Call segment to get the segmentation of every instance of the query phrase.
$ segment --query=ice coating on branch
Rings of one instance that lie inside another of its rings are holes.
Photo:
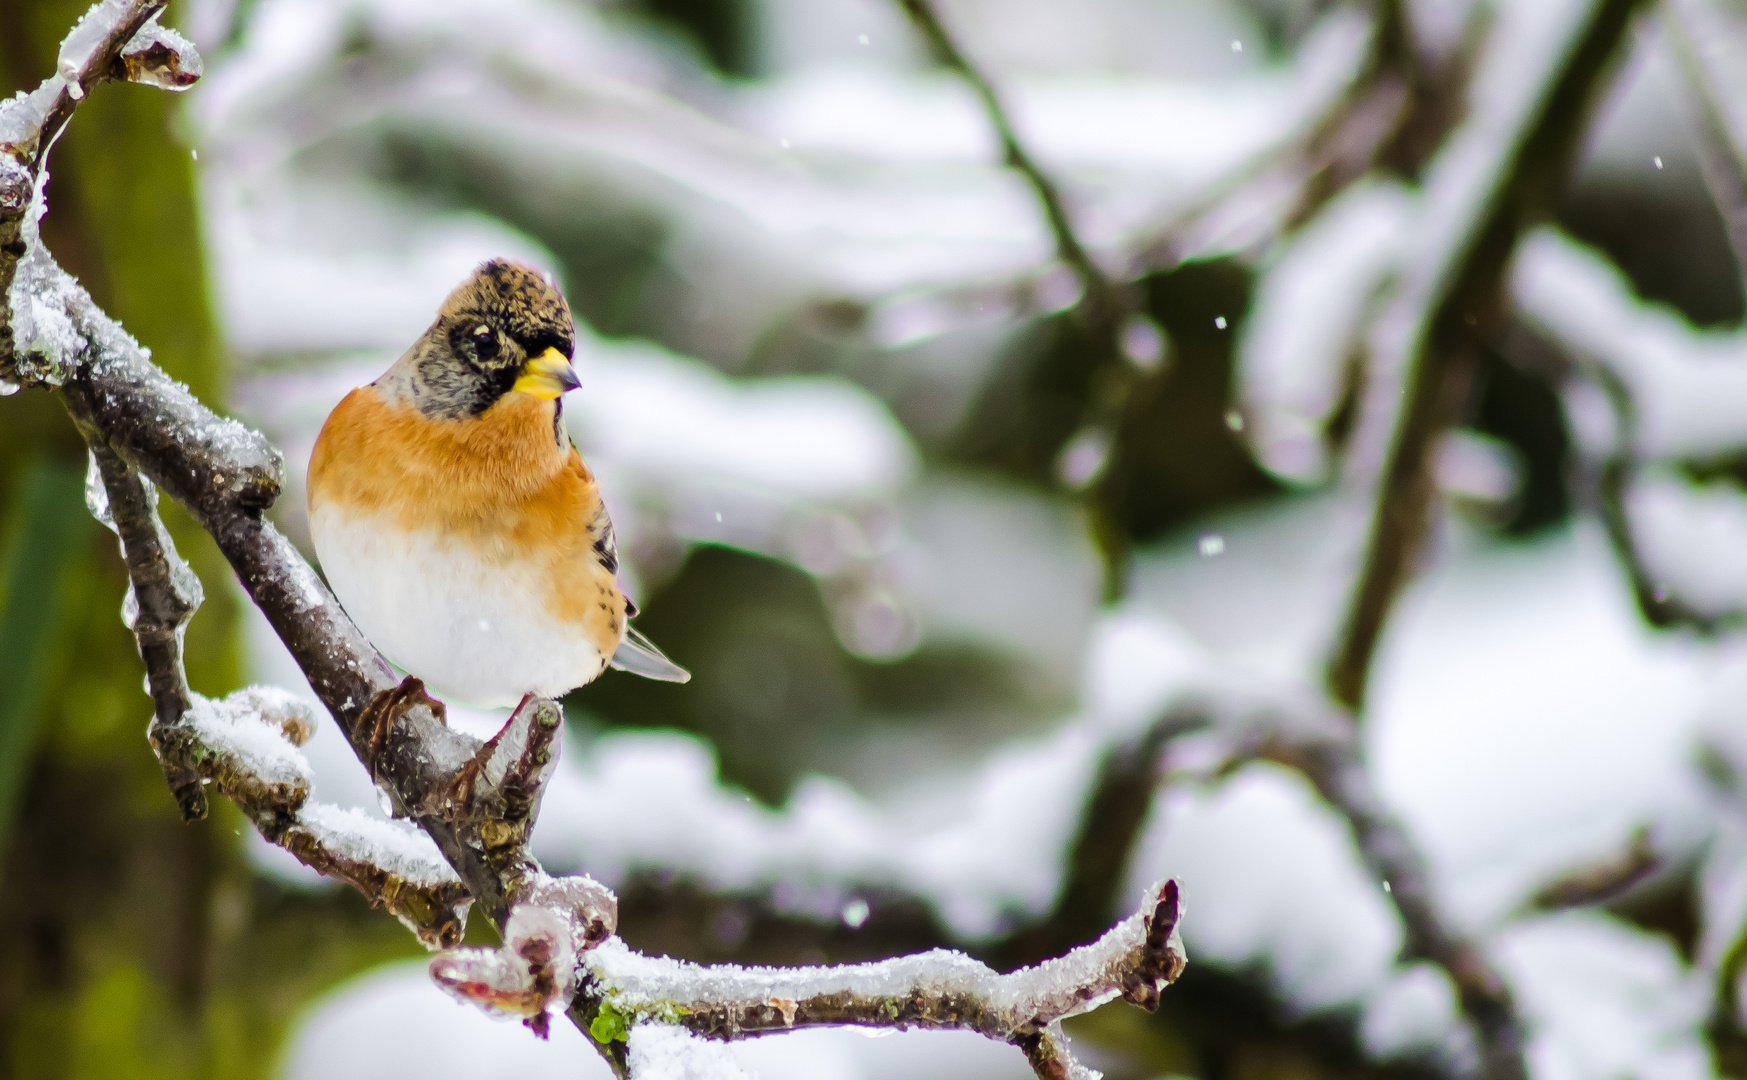
[[[58,267],[40,242],[37,221],[45,209],[39,182],[38,194],[23,223],[22,237],[27,249],[16,268],[10,294],[17,371],[28,381],[59,385],[67,371],[87,347],[87,342],[71,315],[75,305],[91,301],[77,281]]]
[[[19,152],[27,153],[35,149],[46,113],[67,83],[57,74],[44,81],[36,90],[28,92],[21,91],[0,104],[0,148],[12,147]]]
[[[315,835],[331,851],[343,857],[372,865],[417,885],[433,886],[460,881],[454,871],[443,858],[435,843],[419,828],[408,822],[374,817],[355,809],[343,809],[324,802],[305,805],[299,815],[299,823]]]
[[[216,751],[232,756],[244,769],[267,784],[282,785],[307,792],[313,783],[311,766],[301,751],[286,738],[278,721],[257,711],[254,705],[260,692],[245,692],[218,702],[191,692],[192,705],[182,720],[202,743]]]
[[[132,0],[97,0],[62,41],[57,61],[58,75],[69,83],[75,100],[83,96],[78,84],[92,55],[132,5]]]
[[[434,982],[457,1000],[473,1004],[495,1017],[522,1017],[537,1034],[546,1037],[550,1011],[562,1010],[577,993],[578,957],[607,938],[616,924],[616,897],[587,876],[553,879],[542,874],[520,894],[505,927],[503,945],[496,949],[456,948],[434,958],[429,969]]]
[[[326,589],[313,569],[303,559],[295,559],[286,568],[286,574],[283,584],[295,598],[300,612],[323,605],[327,602],[328,596]]]
[[[463,948],[451,950],[431,960],[430,974],[440,987],[460,1001],[473,1004],[495,1017],[523,1017],[539,1035],[546,1037],[549,1011],[563,1008],[575,994],[577,966],[570,921],[563,912],[539,905],[527,904],[515,906],[505,927],[504,944],[498,949]]]
[[[188,606],[190,615],[204,602],[204,591],[198,576],[178,554],[174,541],[157,512],[158,494],[156,486],[142,475],[138,478],[144,489],[159,543],[165,557],[173,589]],[[112,532],[118,531],[112,515],[108,495],[95,456],[88,452],[88,464],[85,488],[85,498],[88,512]],[[139,613],[138,599],[131,579],[122,604],[122,621],[130,630],[135,629]]]
[[[117,531],[110,509],[108,496],[95,455],[88,451],[88,464],[85,485],[85,501],[89,513],[112,532]]]
[[[563,913],[571,927],[575,952],[579,954],[600,943],[616,929],[617,899],[611,891],[586,874],[554,878],[540,872],[519,894],[516,902],[518,906],[539,906]]]
[[[160,12],[152,16],[122,50],[121,61],[128,80],[176,92],[184,91],[200,79],[204,70],[202,59],[192,43],[172,29],[159,25]]]
[[[525,1020],[541,1018],[557,1000],[556,989],[549,981],[545,987],[538,986],[529,962],[507,949],[461,948],[442,953],[430,962],[430,975],[440,988],[460,1002],[476,1006],[490,1016],[500,1019],[521,1018]],[[558,940],[557,934],[539,940]],[[523,945],[529,942],[524,934]]]
[[[638,1024],[630,1030],[628,1041],[629,1076],[634,1080],[755,1080],[754,1076],[742,1067],[725,1044],[702,1039],[678,1027],[664,1024]]]
[[[1156,991],[1178,974],[1184,952],[1177,931],[1181,912],[1176,884],[1163,881],[1150,890],[1145,908],[1123,920],[1094,942],[1052,960],[1003,975],[960,952],[942,949],[870,963],[817,967],[776,967],[708,966],[636,953],[615,936],[584,956],[583,962],[603,991],[608,1006],[633,1022],[710,1012],[724,1017],[730,1031],[740,1025],[738,1017],[773,1009],[789,1027],[811,1000],[828,998],[839,1009],[845,1000],[861,1004],[871,1018],[894,1015],[886,1004],[949,1002],[957,1023],[1000,1038],[1092,1009],[1127,992],[1133,1001],[1146,991],[1156,1006]],[[1149,921],[1157,914],[1175,918],[1164,944],[1175,957],[1161,967],[1146,967]]]

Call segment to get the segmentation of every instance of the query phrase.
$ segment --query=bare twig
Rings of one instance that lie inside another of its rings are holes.
[[[1536,890],[1527,903],[1531,910],[1555,910],[1605,903],[1632,888],[1664,865],[1654,845],[1649,825],[1641,825],[1633,831],[1626,847],[1593,863],[1571,869]]]
[[[1425,296],[1407,296],[1403,302],[1424,305],[1415,315],[1401,407],[1380,481],[1365,564],[1350,599],[1341,635],[1328,667],[1328,685],[1334,698],[1356,715],[1361,711],[1375,649],[1397,595],[1408,580],[1429,528],[1435,489],[1430,470],[1435,447],[1465,401],[1478,349],[1498,327],[1504,271],[1519,236],[1549,210],[1571,167],[1593,102],[1640,0],[1597,0],[1559,71],[1521,127],[1482,210],[1460,242],[1445,252]]]

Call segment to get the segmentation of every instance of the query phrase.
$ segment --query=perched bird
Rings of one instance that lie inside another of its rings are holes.
[[[610,664],[648,677],[683,683],[689,676],[628,625],[637,610],[618,588],[615,536],[594,478],[561,422],[561,395],[579,385],[571,364],[576,335],[567,303],[548,277],[518,262],[495,260],[483,264],[444,301],[432,326],[380,378],[349,393],[328,416],[315,445],[309,471],[309,520],[317,554],[336,597],[363,632],[389,659],[445,696],[480,706],[514,705],[528,695],[556,697],[597,677]]]

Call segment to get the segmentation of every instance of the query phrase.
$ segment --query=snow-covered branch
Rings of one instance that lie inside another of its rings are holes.
[[[574,1011],[587,1019],[592,1034],[603,1044],[622,1044],[638,1024],[671,1024],[712,1039],[729,1040],[813,1026],[853,1026],[971,1030],[1022,1049],[1039,1077],[1081,1078],[1096,1075],[1071,1059],[1058,1022],[1119,997],[1151,1011],[1158,1006],[1160,991],[1180,974],[1186,962],[1177,932],[1182,906],[1177,883],[1167,880],[1151,890],[1143,907],[1098,939],[1059,958],[1003,975],[959,953],[942,950],[868,964],[812,968],[703,967],[678,961],[640,956],[614,937],[584,957],[586,980]]]
[[[1671,312],[1643,308],[1620,275],[1594,254],[1548,229],[1525,241],[1514,272],[1515,325],[1504,339],[1506,355],[1562,389],[1580,435],[1585,462],[1577,489],[1601,522],[1642,616],[1653,626],[1712,634],[1747,623],[1747,600],[1731,590],[1708,587],[1698,566],[1706,561],[1668,550],[1670,526],[1677,526],[1681,506],[1668,503],[1669,487],[1654,483],[1654,468],[1671,464],[1704,465],[1741,452],[1740,418],[1734,407],[1747,387],[1733,361],[1747,342],[1739,331],[1696,331]]]
[[[189,690],[183,670],[182,632],[203,597],[200,582],[178,554],[157,513],[157,489],[130,468],[89,429],[91,455],[87,500],[92,512],[120,538],[131,586],[122,613],[135,634],[154,700],[154,716],[147,734],[186,821],[206,815],[205,785],[213,785],[235,803],[265,837],[316,870],[353,885],[374,905],[393,912],[431,949],[459,943],[470,896],[430,840],[410,824],[378,821],[331,805],[308,802],[311,769],[297,749],[312,736],[316,717],[309,705],[282,691],[256,687],[215,702]],[[75,417],[84,413],[77,383],[63,388]]]
[[[35,223],[26,219],[43,177],[47,155],[76,108],[92,88],[105,81],[124,79],[176,90],[185,89],[199,78],[203,67],[197,51],[178,34],[156,23],[168,0],[98,0],[70,32],[60,47],[56,73],[27,95],[23,93],[0,106],[0,297],[10,297],[18,265],[27,252],[27,233]],[[16,336],[11,303],[0,304],[0,387],[20,381],[12,375]]]
[[[1428,961],[1441,967],[1454,983],[1461,1009],[1475,1029],[1481,1056],[1480,1075],[1491,1080],[1521,1080],[1528,1075],[1524,1056],[1527,1036],[1507,985],[1477,943],[1456,928],[1440,904],[1427,864],[1416,843],[1380,797],[1351,732],[1324,724],[1320,734],[1301,732],[1288,740],[1264,737],[1257,748],[1258,755],[1296,768],[1347,821],[1363,860],[1385,887],[1406,931],[1403,958]]]
[[[1432,464],[1438,445],[1466,399],[1481,343],[1498,332],[1506,270],[1519,238],[1551,209],[1580,148],[1588,117],[1638,5],[1636,0],[1598,0],[1586,6],[1521,95],[1514,114],[1495,118],[1501,130],[1488,137],[1483,124],[1472,118],[1473,146],[1451,145],[1445,156],[1467,158],[1444,171],[1457,179],[1448,185],[1450,220],[1411,271],[1394,307],[1381,320],[1398,355],[1372,357],[1372,387],[1365,400],[1349,472],[1360,481],[1371,482],[1371,454],[1385,446],[1364,567],[1350,597],[1340,639],[1328,664],[1328,683],[1334,698],[1356,713],[1362,708],[1376,647],[1395,600],[1410,577],[1429,529],[1435,492]]]

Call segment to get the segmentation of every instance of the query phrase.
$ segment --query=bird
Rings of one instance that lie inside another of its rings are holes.
[[[617,585],[618,556],[613,528],[596,480],[562,422],[562,396],[580,385],[572,364],[577,339],[569,305],[550,276],[515,260],[487,260],[445,298],[431,326],[375,381],[351,390],[329,414],[312,449],[307,489],[309,527],[320,566],[339,602],[364,635],[394,664],[449,699],[481,707],[518,706],[532,697],[556,698],[597,678],[609,665],[657,680],[684,682],[690,677],[629,624],[638,609]]]

